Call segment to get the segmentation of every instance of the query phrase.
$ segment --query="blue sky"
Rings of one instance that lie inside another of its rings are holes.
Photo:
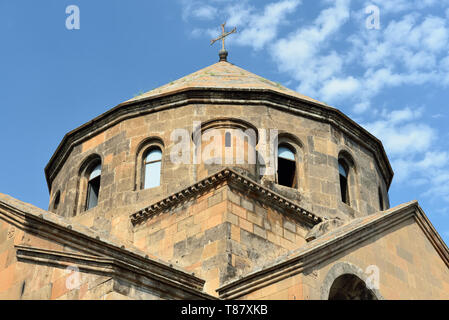
[[[373,0],[369,1],[243,0],[175,0],[171,1],[57,0],[0,0],[0,104],[1,108],[0,143],[0,191],[43,208],[48,208],[48,193],[43,170],[64,134],[139,93],[155,88],[216,62],[219,45],[211,47],[208,41],[220,32],[220,24],[226,20],[228,29],[236,26],[239,32],[228,40],[229,61],[241,67],[340,109],[383,141],[395,173],[390,192],[391,206],[417,199],[445,241],[449,243],[449,139],[447,103],[449,99],[449,0]],[[75,4],[80,10],[80,30],[66,29],[66,8]],[[367,20],[372,18],[372,11],[365,11],[371,5],[379,9],[379,29],[367,28]]]

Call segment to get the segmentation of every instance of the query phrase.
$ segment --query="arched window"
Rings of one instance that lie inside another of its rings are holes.
[[[340,192],[341,190],[341,201],[347,204],[348,205],[350,205],[348,179],[349,168],[347,164],[344,160],[340,159],[338,162],[339,168]]]
[[[278,159],[277,172],[278,184],[289,187],[296,188],[297,181],[296,176],[297,176],[296,171],[296,160],[295,153],[289,145],[282,144],[278,146]]]
[[[226,132],[225,135],[225,147],[231,147],[231,134],[230,132]]]
[[[358,277],[352,274],[343,274],[336,279],[331,286],[328,299],[331,300],[377,300],[377,298],[373,291],[369,289],[364,281]]]
[[[98,202],[99,194],[100,190],[101,174],[102,167],[101,164],[98,164],[92,168],[89,174],[88,179],[87,192],[86,205],[85,210],[88,210],[93,208],[97,206]]]
[[[383,211],[384,209],[384,202],[382,194],[382,191],[380,187],[378,189],[379,206],[380,211]]]
[[[53,206],[53,210],[57,210],[60,202],[60,191],[57,191],[56,195],[54,199]]]
[[[145,154],[143,160],[143,189],[147,189],[156,187],[160,185],[161,168],[162,156],[162,150],[158,147],[151,147]]]

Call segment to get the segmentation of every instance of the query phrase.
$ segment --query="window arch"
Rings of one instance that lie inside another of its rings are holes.
[[[163,157],[165,146],[161,138],[154,136],[143,139],[138,145],[136,154],[135,163],[134,186],[134,190],[142,190],[156,187],[161,185],[163,181],[163,174],[164,168]]]
[[[379,210],[382,211],[385,209],[383,196],[382,195],[382,191],[380,185],[378,188],[378,194],[379,206]]]
[[[245,173],[257,180],[259,176],[259,160],[256,149],[259,139],[259,133],[257,128],[249,122],[236,118],[220,117],[203,122],[195,128],[191,136],[193,144],[192,154],[194,163],[199,164],[194,170],[196,171],[197,179],[202,179],[210,175],[210,173],[217,170],[221,167],[230,165],[237,170],[244,170]]]
[[[322,282],[320,292],[321,300],[334,299],[361,299],[384,300],[378,288],[381,284],[376,282],[380,278],[371,277],[368,283],[369,270],[377,271],[374,269],[369,269],[363,270],[357,266],[345,261],[335,263],[330,269]]]
[[[148,149],[144,154],[143,161],[143,168],[142,173],[143,171],[142,188],[144,189],[148,189],[160,186],[161,167],[162,161],[162,151],[158,146],[153,146]]]
[[[330,289],[328,300],[378,300],[375,294],[372,290],[368,288],[367,284],[360,278],[353,274],[344,274],[335,279]]]
[[[338,163],[340,187],[341,199],[342,202],[348,204],[346,205],[350,205],[349,186],[348,179],[349,181],[349,167],[346,161],[342,159],[339,159]]]
[[[338,179],[340,187],[340,195],[341,203],[345,204],[353,209],[358,209],[359,207],[360,194],[359,189],[359,184],[360,184],[357,173],[357,167],[353,157],[348,151],[343,149],[339,152],[338,157],[337,169],[338,171]],[[345,210],[342,206],[341,210]]]
[[[53,201],[53,210],[56,211],[58,209],[60,201],[60,192],[59,189],[56,193],[56,194]]]
[[[98,205],[100,197],[101,182],[102,168],[102,158],[96,154],[92,154],[84,161],[80,167],[79,174],[75,204],[73,216],[80,213],[94,208]]]
[[[101,174],[102,168],[101,163],[97,163],[96,165],[91,168],[88,172],[87,192],[85,209],[86,211],[91,209],[97,206],[98,202],[100,189],[101,179]]]
[[[278,145],[277,170],[277,180],[278,184],[289,187],[293,188],[297,188],[297,178],[296,157],[294,148],[289,145],[290,144],[282,143]]]

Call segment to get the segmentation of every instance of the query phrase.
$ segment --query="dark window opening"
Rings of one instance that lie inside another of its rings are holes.
[[[341,160],[339,160],[339,178],[340,182],[341,200],[348,205],[350,205],[349,197],[348,178],[348,168],[346,164]]]
[[[379,186],[378,191],[379,203],[379,207],[380,211],[383,211],[384,209],[384,202],[383,200],[381,188]]]
[[[22,297],[25,291],[26,283],[26,282],[25,280],[22,284],[21,289],[21,295]]]
[[[344,274],[337,278],[333,283],[330,289],[328,300],[377,300],[376,296],[372,290],[368,288],[365,282],[356,276],[351,274]]]
[[[279,146],[278,151],[278,171],[277,169],[278,177],[278,184],[292,188],[296,188],[297,180],[295,155],[293,151],[289,148],[285,146]]]
[[[53,209],[56,210],[57,210],[60,202],[60,192],[59,190],[56,194],[53,205]]]
[[[278,160],[279,169],[278,172],[278,183],[281,185],[289,187],[294,187],[295,173],[295,163],[292,161],[280,158]]]
[[[226,132],[225,135],[225,147],[231,147],[231,134],[228,132]]]
[[[93,208],[97,206],[98,202],[100,188],[101,176],[101,165],[97,165],[92,171],[89,177],[88,185],[87,189],[87,193],[86,210],[88,210]]]

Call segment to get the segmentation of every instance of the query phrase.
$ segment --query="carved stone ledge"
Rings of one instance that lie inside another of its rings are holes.
[[[312,227],[321,222],[322,218],[317,216],[310,212],[302,208],[295,203],[271,190],[244,176],[230,168],[224,168],[224,169],[198,182],[193,185],[170,196],[137,212],[130,215],[131,221],[134,226],[143,222],[162,211],[167,210],[185,201],[193,200],[198,195],[223,183],[231,184],[247,194],[251,193],[267,204],[280,209],[285,210]]]

